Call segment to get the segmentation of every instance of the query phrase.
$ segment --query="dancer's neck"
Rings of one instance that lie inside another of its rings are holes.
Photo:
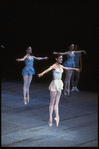
[[[28,53],[27,56],[30,56],[30,53]]]
[[[56,65],[60,66],[60,63],[56,62]]]

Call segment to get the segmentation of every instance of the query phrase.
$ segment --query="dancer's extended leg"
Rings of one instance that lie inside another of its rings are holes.
[[[32,79],[32,75],[29,75],[28,78],[27,91],[27,97],[29,103],[29,89]]]
[[[60,100],[61,92],[62,91],[58,91],[56,95],[54,107],[55,114],[56,116],[55,118],[56,124],[57,127],[59,123],[59,110],[58,105]]]
[[[49,112],[49,126],[52,126],[52,116],[54,104],[56,96],[56,93],[58,93],[54,91],[50,91],[50,99]]]
[[[23,74],[24,85],[23,86],[23,90],[24,102],[25,106],[27,104],[26,101],[26,95],[28,82],[28,75],[24,76]]]

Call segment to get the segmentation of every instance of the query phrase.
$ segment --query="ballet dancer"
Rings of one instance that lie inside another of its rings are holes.
[[[61,79],[62,77],[63,69],[68,70],[75,70],[79,71],[79,69],[67,67],[65,67],[62,65],[61,65],[63,58],[64,57],[60,54],[59,54],[57,55],[56,56],[56,63],[54,64],[44,71],[42,73],[38,74],[38,77],[42,77],[45,73],[47,73],[52,70],[53,72],[53,79],[49,86],[50,94],[50,98],[49,113],[49,123],[48,121],[49,126],[52,126],[52,118],[53,110],[54,108],[55,116],[57,116],[53,119],[56,121],[56,126],[58,126],[59,122],[59,113],[58,106],[60,99],[61,94],[61,90],[63,90],[63,83]]]
[[[34,70],[33,65],[34,59],[39,60],[48,59],[48,57],[36,57],[32,55],[31,56],[32,50],[31,46],[30,48],[29,46],[26,51],[26,54],[23,58],[19,59],[19,58],[15,60],[19,62],[20,61],[25,61],[25,66],[22,71],[23,78],[24,82],[23,89],[24,103],[25,105],[29,103],[29,90],[30,84],[32,80],[32,78],[35,73],[35,68]],[[27,94],[27,98],[26,96]]]
[[[78,51],[74,51],[74,44],[71,44],[69,48],[69,51],[67,52],[53,52],[53,54],[58,54],[59,53],[63,55],[67,55],[67,59],[63,64],[64,67],[68,67],[75,68],[75,64],[74,59],[75,55],[82,52],[87,53],[83,50]],[[66,70],[65,73],[65,77],[64,83],[65,85],[64,90],[64,94],[65,96],[67,91],[69,97],[70,92],[70,81],[72,74],[73,70]]]

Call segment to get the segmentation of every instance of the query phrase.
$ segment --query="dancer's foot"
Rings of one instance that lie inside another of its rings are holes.
[[[26,105],[27,104],[27,100],[25,96],[24,98],[24,104]]]
[[[48,124],[50,125],[48,126],[52,126],[52,120],[49,120]]]
[[[76,87],[75,86],[75,91],[78,91],[79,92],[78,88]]]
[[[64,88],[64,95],[66,95],[66,90]]]
[[[76,88],[72,87],[71,91],[74,91],[75,89]]]
[[[56,126],[60,125],[59,124],[59,118],[56,118],[55,116],[54,120],[56,121]]]

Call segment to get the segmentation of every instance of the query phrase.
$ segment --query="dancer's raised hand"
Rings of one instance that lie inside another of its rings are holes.
[[[15,60],[19,62],[21,60],[19,58]]]
[[[45,59],[50,59],[47,57],[45,57]]]
[[[80,69],[74,69],[79,72],[80,72]]]
[[[43,75],[41,72],[39,75],[38,73],[38,77],[42,77]]]
[[[82,51],[86,54],[87,54],[84,50]]]
[[[53,54],[57,54],[57,52],[53,51]]]

